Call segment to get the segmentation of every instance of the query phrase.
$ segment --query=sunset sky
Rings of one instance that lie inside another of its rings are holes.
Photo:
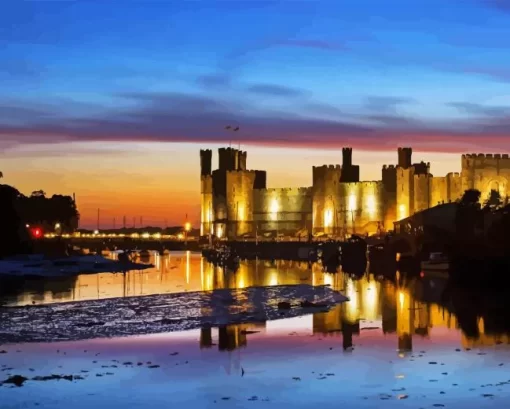
[[[186,212],[195,224],[199,217],[199,149],[239,143],[248,153],[248,168],[267,170],[269,187],[311,186],[311,165],[341,163],[341,146],[352,146],[364,180],[379,179],[382,163],[395,163],[397,146],[413,146],[416,160],[431,161],[434,175],[460,170],[460,152],[510,152],[510,0],[470,0],[244,1],[238,0],[210,1],[10,1],[3,3],[0,18],[0,166],[5,182],[27,194],[41,188],[49,194],[75,192],[84,227],[95,227],[97,208],[101,208],[101,225],[110,227],[115,216],[119,225],[124,214],[131,225],[133,217],[143,216],[145,225],[183,224]],[[236,134],[223,130],[228,124],[241,126]]]

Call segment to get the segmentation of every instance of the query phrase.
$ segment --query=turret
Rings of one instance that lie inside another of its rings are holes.
[[[200,158],[201,172],[201,176],[211,175],[212,169],[212,150],[200,150]]]
[[[342,149],[342,154],[343,158],[341,175],[340,182],[345,183],[359,182],[359,166],[352,164],[352,147],[347,147]]]
[[[238,170],[247,170],[247,152],[245,151],[238,151]]]
[[[238,170],[238,150],[233,148],[221,148],[218,150],[219,156],[219,170]]]
[[[342,148],[342,155],[343,159],[342,163],[343,167],[348,167],[352,166],[352,148],[348,147],[346,148]]]
[[[404,147],[402,148],[398,148],[398,166],[406,169],[412,166],[412,148],[408,147]]]

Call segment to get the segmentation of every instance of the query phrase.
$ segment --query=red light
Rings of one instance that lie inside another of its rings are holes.
[[[426,274],[422,271],[421,273],[420,271],[420,277],[422,277],[422,279],[425,275]]]
[[[39,228],[33,228],[35,229],[31,229],[32,236],[35,238],[41,238],[42,236],[42,230]]]

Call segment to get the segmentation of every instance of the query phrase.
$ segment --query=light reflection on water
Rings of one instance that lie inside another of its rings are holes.
[[[354,279],[342,273],[335,274],[324,273],[319,265],[290,261],[242,261],[237,273],[228,272],[205,261],[199,254],[187,252],[160,255],[154,252],[149,260],[156,268],[139,272],[133,271],[123,274],[105,273],[79,276],[75,278],[61,279],[28,280],[16,287],[2,285],[0,291],[0,304],[15,306],[138,296],[227,289],[245,288],[255,286],[267,286],[301,284],[319,285],[326,284],[348,296],[351,301],[335,307],[328,313],[313,314],[313,332],[326,334],[349,327],[349,332],[357,334],[364,330],[377,331],[387,334],[395,333],[398,337],[398,350],[404,353],[411,350],[413,337],[430,337],[434,331],[443,330],[453,334],[461,332],[463,346],[488,345],[502,342],[508,344],[508,335],[492,330],[486,331],[483,317],[470,317],[470,326],[476,329],[471,328],[469,337],[460,331],[457,319],[450,306],[439,303],[445,283],[440,281],[412,281],[400,287],[389,281],[379,281],[370,276]]]
[[[166,256],[154,255],[151,262],[157,267],[151,270],[118,274],[83,275],[74,280],[29,280],[16,288],[6,287],[0,281],[0,301],[12,305],[41,304],[211,290],[295,284],[327,284],[347,295],[351,300],[335,307],[328,312],[274,321],[225,325],[173,333],[59,343],[60,353],[53,344],[38,343],[3,346],[10,351],[0,357],[2,364],[16,368],[16,372],[28,377],[56,373],[81,373],[86,369],[85,380],[74,383],[43,384],[27,383],[29,395],[13,388],[0,390],[14,407],[26,406],[27,399],[54,408],[67,407],[70,397],[82,393],[73,405],[78,409],[96,405],[114,407],[159,407],[165,399],[173,402],[208,407],[228,396],[237,407],[273,406],[303,408],[314,406],[325,408],[338,407],[339,400],[351,407],[393,407],[401,393],[410,398],[397,403],[404,407],[433,407],[439,404],[454,408],[507,407],[508,397],[507,375],[503,365],[509,358],[508,346],[509,338],[499,324],[506,319],[498,315],[500,311],[474,307],[480,300],[470,295],[457,294],[453,302],[442,301],[445,282],[412,280],[404,284],[378,280],[370,276],[355,279],[341,273],[333,274],[323,273],[320,266],[293,262],[244,261],[236,274],[224,272],[191,252]],[[154,362],[162,366],[156,369],[120,364],[114,369],[101,369],[112,364],[112,360]],[[461,345],[467,348],[490,346],[483,355],[477,351],[459,351]],[[96,378],[94,374],[112,371],[112,376]],[[250,400],[255,394],[260,397],[258,403]],[[345,352],[352,346],[356,347],[352,353]],[[333,377],[320,376],[332,372]]]

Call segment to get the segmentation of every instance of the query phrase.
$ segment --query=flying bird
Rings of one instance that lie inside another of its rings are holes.
[[[230,125],[226,126],[225,129],[228,129],[226,130],[231,129],[231,126]]]
[[[237,127],[233,129],[233,131],[237,131],[241,128]]]

